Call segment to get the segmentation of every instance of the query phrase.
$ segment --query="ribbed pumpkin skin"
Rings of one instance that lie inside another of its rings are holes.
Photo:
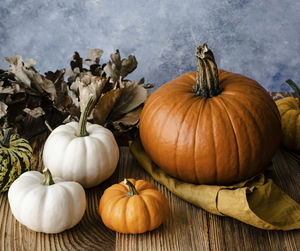
[[[277,106],[279,110],[281,117],[281,122],[283,134],[283,137],[282,142],[284,146],[288,148],[293,150],[300,151],[300,117],[299,102],[298,98],[288,97],[276,101]]]
[[[184,74],[159,88],[148,98],[141,114],[139,127],[141,140],[144,148],[156,164],[170,175],[187,182],[199,184],[217,184],[224,185],[234,183],[252,176],[261,171],[268,166],[280,143],[281,133],[280,116],[275,103],[262,86],[253,80],[241,75],[219,70],[219,81],[222,93],[211,98],[203,98],[194,94],[193,89],[196,79],[196,73],[194,72]]]
[[[23,173],[30,170],[32,165],[33,157],[33,152],[31,147],[26,139],[20,138],[18,134],[13,134],[10,138],[10,148],[3,147],[0,143],[0,192],[4,192],[8,190],[13,181],[19,177]],[[2,128],[0,131],[0,139],[2,139],[4,135],[4,131]]]
[[[139,180],[129,179],[135,187],[139,195],[135,195],[131,197],[127,196],[128,191],[128,187],[122,182],[113,185],[106,190],[101,198],[99,206],[99,213],[104,224],[109,228],[117,232],[135,234],[150,231],[160,226],[163,221],[167,218],[169,210],[168,200],[159,192],[153,184],[143,180]]]

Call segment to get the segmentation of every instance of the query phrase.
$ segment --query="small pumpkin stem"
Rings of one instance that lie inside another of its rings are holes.
[[[286,83],[293,89],[295,93],[297,98],[298,98],[299,104],[299,111],[300,109],[300,90],[296,83],[290,79],[289,79],[285,81],[287,82]]]
[[[131,197],[135,195],[138,195],[139,194],[136,189],[135,187],[129,180],[125,179],[124,180],[124,184],[128,186],[129,190],[129,193],[128,191],[127,196]]]
[[[43,170],[44,178],[41,184],[47,186],[55,184],[55,183],[52,177],[50,170],[47,168],[46,168]]]
[[[198,59],[197,66],[196,79],[196,83],[193,89],[194,93],[202,97],[206,98],[215,96],[221,93],[222,91],[219,85],[218,70],[212,51],[208,48],[205,43],[196,48],[196,56]]]
[[[4,133],[3,139],[1,141],[0,139],[0,144],[4,147],[9,148],[10,146],[10,138],[12,134],[12,130],[14,129],[10,128],[7,128]]]
[[[90,113],[91,109],[94,104],[94,95],[91,94],[88,99],[88,101],[85,108],[84,109],[81,114],[78,129],[76,135],[76,136],[80,137],[84,137],[89,135],[86,128],[87,119]]]

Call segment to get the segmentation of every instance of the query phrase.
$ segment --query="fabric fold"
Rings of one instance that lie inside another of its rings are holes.
[[[159,183],[167,187],[168,190],[182,199],[211,213],[222,216],[229,216],[245,223],[262,229],[271,230],[291,230],[300,228],[300,205],[285,193],[266,175],[262,173],[245,181],[229,186],[203,185],[197,185],[184,182],[170,176],[153,163],[151,159],[144,150],[138,137],[131,145],[130,149],[140,165]]]

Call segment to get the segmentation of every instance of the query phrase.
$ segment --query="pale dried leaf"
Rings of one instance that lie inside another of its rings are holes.
[[[122,62],[121,62],[119,50],[116,50],[116,53],[110,55],[111,61],[110,61],[105,65],[104,69],[103,69],[106,74],[106,76],[110,78],[110,82],[114,83],[119,80],[120,76],[121,66],[122,68]]]
[[[111,116],[110,120],[114,120],[117,119],[123,115],[133,110],[137,107],[144,103],[147,97],[147,92],[143,86],[139,85],[135,82],[126,81],[125,83],[124,81],[124,88],[122,89],[122,93],[118,101],[114,107]]]
[[[75,92],[76,91],[74,91],[68,87],[67,90],[68,96],[71,98],[74,105],[79,108],[80,106],[79,98],[78,97]]]
[[[28,108],[24,108],[26,109],[22,110],[34,118],[37,118],[45,114],[44,110],[41,107],[37,107],[33,109],[32,110]]]
[[[80,109],[81,111],[82,112],[86,105],[91,94],[94,95],[94,101],[96,102],[100,96],[103,89],[107,81],[107,79],[102,77],[96,76],[90,77],[89,75],[85,75],[81,78],[77,78],[76,81],[77,85],[79,89]]]
[[[32,59],[31,58],[28,62],[24,62],[21,55],[17,54],[16,55],[10,58],[6,57],[5,60],[6,61],[10,63],[10,65],[9,70],[13,73],[15,74],[15,78],[25,84],[25,86],[30,87],[31,87],[31,81],[29,77],[28,77],[26,73],[26,69],[29,69],[35,65],[35,61]]]
[[[10,87],[12,86],[4,87],[3,86],[4,82],[2,81],[0,81],[0,94],[14,94],[15,91],[14,88]]]
[[[108,116],[113,108],[115,104],[119,98],[122,92],[122,89],[115,89],[106,93],[100,98],[93,111],[93,116],[94,122],[100,124],[100,125],[104,125],[106,122]]]
[[[0,101],[0,119],[3,117],[7,114],[7,110],[8,106],[4,103]]]
[[[56,91],[53,82],[47,79],[43,76],[38,73],[33,67],[36,63],[34,59],[30,59],[28,62],[24,62],[21,55],[18,54],[11,58],[5,58],[6,61],[10,63],[10,71],[15,74],[15,78],[20,81],[28,87],[33,87],[33,86],[41,93],[45,92],[49,94],[50,94],[51,101],[52,100],[54,100],[56,95]]]
[[[136,59],[135,56],[131,55],[127,58],[129,59],[124,59],[122,60],[122,64],[121,68],[120,75],[122,78],[126,77],[129,73],[133,72],[137,67],[137,63],[138,64]]]
[[[65,70],[64,78],[67,78],[68,76],[68,82],[75,82],[76,79],[79,75],[80,77],[80,70],[77,66],[74,70],[70,69]]]
[[[103,53],[103,50],[99,49],[91,49],[90,51],[89,49],[88,60],[87,58],[84,62],[84,64],[90,66],[94,64],[97,64],[98,65],[100,61],[100,59]]]

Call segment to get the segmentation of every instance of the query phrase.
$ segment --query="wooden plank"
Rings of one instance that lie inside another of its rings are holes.
[[[0,217],[1,221],[0,230],[0,250],[10,251],[29,250],[27,251],[38,250],[85,250],[115,250],[115,245],[116,233],[106,228],[102,222],[97,210],[99,201],[100,198],[106,188],[117,181],[117,172],[115,172],[111,178],[103,183],[101,185],[91,189],[86,189],[87,201],[87,210],[81,222],[73,228],[62,233],[58,234],[49,234],[37,233],[30,230],[16,221],[10,210],[7,196],[7,192],[0,194]],[[35,164],[33,169],[41,171],[43,168],[41,157],[43,143],[47,135],[44,135],[37,138],[31,143],[33,147],[35,155]]]
[[[284,232],[280,231],[266,231],[255,228],[228,217],[222,217],[213,215],[184,201],[170,193],[165,187],[155,182],[137,163],[130,153],[128,147],[121,147],[119,165],[112,177],[97,187],[86,190],[88,204],[86,213],[80,223],[72,229],[59,234],[47,234],[37,233],[28,229],[17,222],[11,213],[8,202],[6,193],[0,194],[0,250],[8,251],[13,250],[138,250],[239,250],[300,250],[300,230]],[[170,204],[170,215],[164,224],[154,231],[138,235],[130,235],[115,233],[104,226],[97,211],[99,200],[105,189],[112,184],[119,182],[125,178],[144,179],[154,183],[162,193],[166,195]],[[296,201],[300,202],[300,154],[291,153],[281,149],[274,158],[273,180]],[[35,169],[42,170],[41,154],[42,146],[46,136],[36,138],[32,143],[36,155]]]
[[[228,217],[222,217],[210,214],[201,209],[190,204],[173,195],[162,186],[153,180],[137,163],[129,154],[125,154],[128,149],[122,149],[123,153],[121,162],[128,168],[119,168],[119,177],[124,177],[148,180],[156,185],[160,191],[166,195],[170,204],[170,214],[166,222],[159,228],[149,233],[138,235],[133,235],[117,234],[116,245],[116,250],[220,250],[249,250],[253,251],[270,250],[300,250],[300,230],[288,231],[266,231],[248,225]],[[299,202],[300,198],[299,190],[300,190],[299,174],[300,168],[299,159],[299,155],[289,153],[281,148],[274,158],[273,177],[277,184],[293,198]]]
[[[137,163],[130,154],[128,148],[123,148],[120,161],[128,168],[119,168],[119,177],[123,177],[139,179],[144,179],[155,184],[158,188],[168,199],[170,206],[170,213],[168,219],[156,230],[142,234],[136,235],[117,234],[116,243],[116,250],[191,250],[189,249],[198,250],[208,250],[207,219],[204,211],[193,206],[173,195],[163,186],[154,181]],[[184,249],[182,248],[188,247],[188,249]]]

